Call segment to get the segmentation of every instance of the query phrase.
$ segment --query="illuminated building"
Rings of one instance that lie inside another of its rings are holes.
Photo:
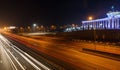
[[[82,26],[84,30],[89,30],[96,29],[100,30],[98,29],[120,29],[120,12],[109,12],[108,14],[107,12],[107,17],[106,18],[98,19],[94,20],[82,21]]]

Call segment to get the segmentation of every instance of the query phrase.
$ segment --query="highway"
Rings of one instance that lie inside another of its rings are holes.
[[[4,37],[5,36],[0,35],[0,70],[48,70],[55,69],[55,70],[59,68],[57,66],[57,68],[55,67],[56,65],[53,66],[51,62],[51,65],[50,62],[39,56],[38,60],[39,59],[41,61],[39,61],[32,56],[27,53],[26,51],[28,51],[28,48],[25,52],[25,50],[22,50],[17,46],[13,44]],[[33,52],[31,53],[29,53],[35,56],[35,54],[37,58],[37,55],[37,54]],[[22,46],[20,45],[21,47],[25,47],[22,45]]]
[[[58,41],[60,42],[56,42],[56,39],[55,41],[48,38],[46,38],[44,37],[45,40],[41,39],[43,40],[36,38],[38,39],[27,38],[29,37],[24,37],[12,34],[8,34],[10,35],[5,35],[6,38],[11,42],[13,42],[11,43],[17,46],[17,47],[16,49],[19,50],[20,49],[24,52],[28,53],[30,55],[36,59],[40,62],[42,62],[44,65],[53,70],[53,69],[56,70],[64,70],[62,69],[69,70],[119,70],[120,62],[119,60],[110,59],[105,57],[102,57],[98,55],[95,55],[87,53],[82,52],[80,48],[78,48],[74,47],[79,45],[77,43],[76,45],[71,42],[65,42],[65,43]],[[82,43],[81,46],[83,46]],[[26,44],[28,46],[25,46]],[[24,43],[25,45],[23,45]]]

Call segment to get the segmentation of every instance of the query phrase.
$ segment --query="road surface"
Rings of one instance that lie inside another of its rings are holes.
[[[51,65],[54,63],[51,63],[43,58],[39,56],[39,58],[37,54],[31,51],[31,53],[25,52],[30,50],[28,49],[22,50],[17,46],[13,44],[4,37],[5,36],[0,35],[0,70],[50,70],[54,69],[54,70],[58,69],[59,70],[59,67],[54,67],[58,65],[53,64],[55,65]],[[33,56],[38,57],[39,61],[32,56],[31,56],[32,55],[35,55]],[[19,46],[23,47],[25,46],[21,45]],[[30,55],[29,54],[30,54],[32,54]]]
[[[41,53],[43,57],[44,54],[48,54],[45,56],[44,55],[49,62],[49,60],[54,63],[56,63],[55,66],[56,64],[59,65],[58,67],[60,66],[67,70],[120,70],[119,65],[120,67],[120,61],[115,60],[104,57],[99,56],[86,53],[76,50],[70,47],[73,46],[71,43],[67,42],[65,43],[67,44],[59,44],[51,40],[50,42],[49,40],[47,41],[48,40],[43,41],[29,38],[17,36],[16,35],[12,36],[14,35],[8,35],[13,38],[10,39],[14,39],[11,42],[15,40],[21,43],[28,45],[28,43],[31,44],[27,47],[32,46],[30,47],[39,51],[38,53]],[[49,56],[52,56],[53,57],[53,61],[51,57],[49,59]],[[77,46],[77,45],[73,45],[75,46]],[[20,45],[19,43],[18,46]],[[23,41],[20,41],[21,40]]]

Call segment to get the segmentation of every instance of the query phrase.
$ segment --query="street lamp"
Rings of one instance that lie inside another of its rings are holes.
[[[94,21],[93,23],[94,27],[93,28],[93,33],[94,41],[95,51],[96,49],[96,29],[95,25],[96,25]],[[93,20],[93,18],[94,17],[90,16],[89,15],[88,20]]]
[[[90,16],[89,15],[88,20],[93,20],[93,18],[94,17]]]
[[[33,24],[33,27],[36,27],[37,25],[38,24]]]
[[[93,23],[94,27],[93,25],[93,31],[94,41],[95,51],[96,49],[96,29],[95,25],[96,25],[94,21]],[[87,19],[92,20],[93,20],[93,17],[91,16]]]
[[[33,30],[35,33],[35,31],[37,24],[34,23],[33,26]]]

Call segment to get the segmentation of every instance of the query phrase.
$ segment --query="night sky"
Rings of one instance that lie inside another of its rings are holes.
[[[96,19],[99,18],[106,17],[106,12],[110,11],[111,10],[111,6],[114,5],[115,9],[116,10],[120,11],[120,0],[35,0],[37,1],[33,0],[34,1],[30,0],[19,1],[17,0],[16,2],[11,0],[11,1],[7,2],[9,1],[3,2],[2,0],[0,3],[0,26],[12,25],[19,26],[29,26],[33,24],[33,23],[37,23],[39,25],[50,25],[54,24],[55,25],[72,24],[80,24],[82,20],[87,20],[88,15],[89,16],[93,16],[95,20]]]

